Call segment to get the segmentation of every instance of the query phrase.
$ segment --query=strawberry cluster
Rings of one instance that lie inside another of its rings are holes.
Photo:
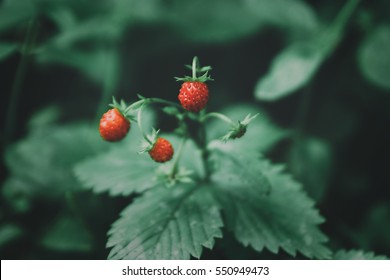
[[[149,136],[144,133],[141,122],[142,114],[142,108],[149,103],[160,103],[171,106],[165,108],[164,112],[176,116],[180,122],[179,127],[185,129],[186,126],[183,121],[186,116],[191,117],[196,119],[202,124],[208,117],[216,117],[228,123],[231,127],[227,134],[220,138],[224,141],[240,138],[246,133],[246,129],[250,121],[256,117],[248,115],[245,119],[237,124],[224,115],[219,113],[199,114],[206,106],[209,100],[209,90],[206,82],[212,80],[208,73],[211,69],[211,66],[200,67],[197,57],[194,57],[192,64],[186,66],[192,70],[192,76],[187,76],[175,79],[182,82],[178,97],[180,105],[158,98],[146,98],[139,96],[140,100],[128,106],[123,100],[119,104],[114,98],[112,104],[109,105],[113,108],[104,113],[100,121],[99,128],[100,135],[103,139],[110,142],[116,142],[124,139],[130,130],[131,125],[131,121],[136,121],[144,138],[144,142],[142,152],[148,152],[151,158],[156,162],[163,163],[171,160],[174,154],[174,150],[171,143],[167,140],[159,136],[159,131],[153,130],[153,133]],[[184,110],[182,114],[179,109]],[[185,130],[181,135],[186,134]]]

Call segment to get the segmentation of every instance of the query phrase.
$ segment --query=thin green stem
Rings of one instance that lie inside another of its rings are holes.
[[[192,66],[192,78],[195,80],[197,77],[197,71],[199,63],[198,57],[196,55],[193,59]]]
[[[163,99],[157,98],[148,98],[147,100],[151,102],[152,103],[157,103],[164,104],[176,107],[182,109],[183,109],[180,105],[174,102],[168,101]]]
[[[111,45],[107,50],[106,57],[106,65],[104,73],[103,83],[103,87],[102,92],[99,103],[95,119],[98,121],[105,110],[105,109],[110,101],[111,96],[113,96],[118,82],[116,74],[117,74],[116,69],[115,59],[116,51]]]
[[[203,118],[207,115],[204,115],[203,117],[199,119],[199,126],[200,124],[199,130],[198,139],[197,143],[201,151],[202,160],[205,174],[204,179],[207,182],[209,180],[210,174],[208,163],[209,152],[207,148],[207,136],[205,124],[204,122],[205,118]]]
[[[230,125],[235,126],[236,124],[235,122],[230,119],[230,118],[225,115],[221,113],[216,112],[212,112],[203,116],[200,120],[202,122],[206,121],[205,120],[213,117],[221,120],[225,122]]]
[[[169,179],[174,179],[175,174],[176,175],[178,167],[178,164],[182,154],[187,138],[188,137],[183,137],[178,150],[177,155],[173,163],[173,164],[169,177],[171,178]]]
[[[11,91],[10,99],[7,108],[5,128],[4,143],[4,149],[12,139],[14,135],[14,131],[16,126],[16,121],[18,105],[20,98],[22,87],[23,82],[25,78],[27,71],[28,62],[30,53],[36,38],[38,30],[38,24],[35,20],[31,20],[28,25],[27,32],[23,43],[21,49],[21,54],[19,63],[17,67],[16,72]]]
[[[142,133],[143,137],[148,143],[152,145],[153,144],[151,140],[148,138],[143,129],[142,124],[142,110],[144,106],[145,103],[143,103],[139,109],[138,111],[137,118],[137,123],[141,133]]]

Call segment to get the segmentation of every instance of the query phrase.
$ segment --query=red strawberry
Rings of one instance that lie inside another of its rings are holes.
[[[209,91],[207,86],[205,83],[197,81],[187,81],[182,84],[178,98],[181,104],[184,109],[193,112],[198,112],[203,109],[206,105],[208,101],[209,97]]]
[[[100,121],[99,130],[102,138],[107,141],[112,142],[119,141],[123,139],[127,134],[130,128],[130,121],[125,117],[123,115],[116,107],[107,111],[102,117]]]
[[[197,113],[203,109],[207,105],[209,97],[209,91],[208,87],[204,82],[212,80],[208,73],[211,68],[210,66],[200,67],[198,58],[195,56],[193,59],[192,66],[188,65],[186,66],[192,70],[192,76],[185,76],[184,78],[174,77],[178,81],[183,81],[178,98],[183,108],[188,111]],[[198,76],[199,73],[202,76]]]
[[[163,138],[159,137],[156,141],[152,148],[149,152],[149,154],[154,161],[159,162],[161,163],[166,162],[172,159],[174,152],[173,148],[170,142],[167,140]]]

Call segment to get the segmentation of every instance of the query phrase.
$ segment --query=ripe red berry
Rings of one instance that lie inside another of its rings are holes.
[[[207,86],[205,83],[197,81],[187,81],[182,84],[178,98],[183,108],[188,111],[194,112],[198,112],[203,109],[206,105],[208,101],[209,97],[209,91]]]
[[[130,122],[127,118],[122,115],[118,109],[114,108],[107,111],[102,117],[100,121],[99,129],[101,137],[105,140],[111,142],[119,141],[123,139],[127,134],[130,128]]]
[[[149,152],[149,154],[154,161],[162,163],[171,160],[173,156],[174,152],[173,148],[170,142],[167,140],[163,138],[159,137],[152,148]]]

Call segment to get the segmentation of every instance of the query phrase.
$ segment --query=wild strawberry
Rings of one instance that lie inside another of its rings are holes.
[[[182,84],[178,98],[183,108],[188,111],[194,112],[198,112],[204,108],[207,104],[209,97],[209,91],[207,85],[204,83],[196,81],[189,81]]]
[[[107,111],[102,117],[100,121],[99,129],[101,137],[105,140],[111,142],[119,141],[123,139],[127,134],[130,128],[130,122],[116,107]]]
[[[183,108],[188,111],[193,112],[198,112],[202,110],[207,105],[209,98],[209,91],[208,86],[204,83],[207,81],[212,80],[208,75],[208,71],[211,70],[211,66],[199,67],[199,62],[197,57],[194,57],[193,61],[192,66],[186,66],[192,70],[192,77],[186,76],[183,78],[176,78],[177,81],[185,81],[182,85],[179,93],[178,98]],[[203,73],[200,77],[196,77],[198,73]]]
[[[158,137],[153,146],[149,151],[149,154],[152,159],[157,162],[163,163],[168,161],[172,159],[174,152],[173,148],[170,142],[162,137]]]

